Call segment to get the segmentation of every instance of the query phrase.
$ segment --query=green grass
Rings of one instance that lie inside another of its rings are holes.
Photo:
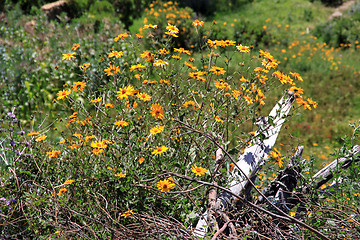
[[[342,137],[351,135],[352,129],[348,124],[360,119],[360,115],[358,111],[360,104],[360,100],[358,96],[360,67],[358,63],[360,59],[355,48],[338,50],[327,48],[338,62],[337,69],[331,67],[331,62],[324,52],[308,58],[303,55],[299,61],[284,61],[284,57],[290,58],[288,46],[295,40],[300,40],[300,45],[304,46],[309,43],[315,45],[319,40],[309,40],[305,38],[317,24],[325,24],[335,8],[323,6],[320,1],[311,2],[304,0],[287,1],[281,0],[277,1],[256,1],[247,4],[233,12],[219,13],[213,19],[220,24],[226,23],[227,36],[233,36],[235,30],[231,25],[241,20],[259,27],[266,26],[267,34],[273,38],[270,44],[258,46],[267,50],[283,63],[279,64],[279,69],[285,72],[299,72],[305,81],[298,85],[304,89],[305,95],[312,98],[319,103],[318,108],[311,111],[304,111],[290,119],[287,129],[283,129],[279,137],[278,143],[288,142],[290,138],[294,145],[301,144],[306,146],[304,155],[308,156],[315,155],[318,168],[324,162],[332,160],[328,155],[335,148],[340,147],[343,143]],[[271,108],[275,100],[274,98],[264,110],[265,115]],[[290,147],[283,146],[284,151],[288,151]],[[282,53],[280,49],[286,49],[288,53]],[[299,47],[293,54],[302,51]],[[288,24],[288,30],[283,29]]]

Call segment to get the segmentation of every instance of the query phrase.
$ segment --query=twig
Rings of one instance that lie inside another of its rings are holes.
[[[266,198],[268,202],[272,205],[273,208],[281,214],[282,215],[276,214],[261,207],[253,203],[248,201],[240,196],[232,192],[228,189],[220,186],[216,186],[211,183],[206,182],[188,177],[180,174],[174,173],[170,173],[169,171],[169,174],[177,177],[185,179],[190,181],[194,181],[202,184],[214,187],[216,187],[221,190],[230,194],[239,199],[244,203],[275,218],[281,219],[288,222],[293,223],[295,223],[307,229],[312,232],[316,235],[321,239],[323,239],[330,240],[330,239],[320,232],[307,224],[301,221],[286,214],[273,204]]]

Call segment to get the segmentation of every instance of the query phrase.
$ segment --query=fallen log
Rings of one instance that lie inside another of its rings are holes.
[[[255,175],[259,167],[268,156],[268,154],[275,144],[278,135],[295,99],[295,96],[293,92],[288,92],[276,105],[272,110],[267,118],[260,118],[258,122],[258,129],[255,134],[254,140],[251,142],[250,146],[245,149],[243,154],[239,158],[235,165],[236,169],[231,177],[231,181],[229,185],[229,192],[223,191],[216,200],[215,209],[222,212],[230,210],[236,203],[236,195],[240,195],[246,188],[250,182],[249,179]],[[196,226],[194,233],[196,237],[204,238],[209,226],[209,211],[207,210],[199,220]]]

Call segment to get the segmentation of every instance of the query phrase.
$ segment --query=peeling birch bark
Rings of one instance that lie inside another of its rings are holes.
[[[253,176],[261,163],[267,158],[269,153],[275,144],[278,135],[295,99],[294,92],[288,92],[276,105],[272,110],[267,118],[261,118],[258,123],[259,129],[255,132],[255,137],[250,146],[246,148],[243,154],[239,158],[231,181],[229,185],[229,190],[236,195],[240,195],[248,183],[247,179]],[[230,193],[223,192],[217,199],[216,206],[220,211],[226,211],[237,201]],[[208,218],[208,212],[207,210],[199,220],[195,229],[194,235],[203,239],[208,230],[208,226],[206,218]],[[263,137],[261,141],[260,137],[260,133]]]

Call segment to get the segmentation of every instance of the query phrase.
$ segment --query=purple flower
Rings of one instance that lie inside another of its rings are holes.
[[[6,116],[7,119],[12,119],[10,118],[15,119],[16,119],[16,115],[11,112],[8,112]]]
[[[16,142],[12,140],[11,139],[10,144],[11,146],[15,146],[16,144]]]

